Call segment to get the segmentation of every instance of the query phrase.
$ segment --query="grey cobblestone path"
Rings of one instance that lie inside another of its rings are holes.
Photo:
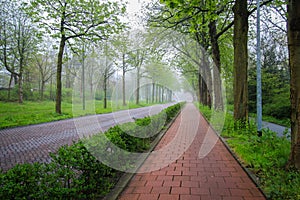
[[[21,127],[0,130],[0,168],[4,171],[6,171],[17,164],[39,162],[50,162],[49,152],[55,152],[60,147],[67,144],[72,144],[72,142],[77,140],[82,137],[98,133],[107,129],[117,124],[133,121],[133,118],[141,118],[159,113],[163,109],[173,104],[165,104],[129,110],[120,111],[112,113],[99,115],[95,115],[59,121]]]

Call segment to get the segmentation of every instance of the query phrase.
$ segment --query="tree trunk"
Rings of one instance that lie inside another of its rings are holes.
[[[152,86],[152,103],[154,103],[155,99],[155,84],[153,81]]]
[[[159,85],[158,88],[158,102],[161,103],[161,85]]]
[[[62,36],[60,43],[59,51],[58,55],[57,70],[57,80],[56,91],[56,113],[60,114],[62,113],[61,110],[62,92],[62,74],[63,56],[64,50],[66,39],[65,41],[65,36]]]
[[[49,94],[51,102],[52,101],[54,101],[53,94],[53,88],[52,90],[53,84],[53,74],[51,74],[50,83],[50,89]]]
[[[86,93],[85,88],[85,48],[83,43],[83,46],[82,51],[83,51],[82,56],[82,109],[85,110],[86,108],[86,98],[85,91]]]
[[[248,19],[247,0],[236,0],[235,5],[233,9],[234,13],[234,73],[234,117],[235,121],[239,121],[245,124],[248,120],[248,85],[247,81],[248,77],[248,49],[247,45],[248,39]]]
[[[162,87],[162,95],[161,93],[162,102],[164,102],[164,93],[165,91],[163,85]]]
[[[18,77],[17,73],[13,73],[14,83],[15,87],[18,83]]]
[[[137,70],[137,80],[136,95],[136,104],[138,105],[140,102],[140,67],[138,67]]]
[[[300,62],[299,57],[300,59],[300,0],[288,0],[288,36],[289,58],[290,66],[291,82],[290,80],[291,98],[291,152],[289,161],[289,165],[296,168],[300,171]]]
[[[43,102],[44,98],[44,90],[46,81],[42,80],[41,85],[41,99]]]
[[[207,86],[205,81],[201,76],[202,81],[201,79],[201,90],[202,94],[201,92],[201,97],[203,104],[203,105],[208,106],[209,106],[208,99],[208,91]]]
[[[202,65],[199,66],[199,77],[197,77],[201,80],[199,81],[200,87],[200,95],[201,101],[203,105],[211,107],[211,99],[209,94],[212,90],[212,87],[210,89],[209,86],[212,86],[212,81],[208,58],[205,54],[205,52],[206,51],[202,50]]]
[[[159,99],[158,98],[158,94],[159,88],[158,84],[156,84],[155,91],[155,102],[158,103]]]
[[[197,77],[198,83],[198,89],[199,87],[198,92],[198,101],[202,104],[204,105],[203,96],[202,97],[203,93],[203,92],[202,88],[203,90],[202,85],[202,78],[200,70],[200,68],[199,66],[198,79]]]
[[[149,84],[147,84],[145,85],[146,89],[145,87],[146,91],[146,104],[149,104],[149,95],[150,97],[149,93],[151,92],[151,85]]]
[[[125,55],[123,52],[123,57],[122,59],[123,65],[122,69],[123,67],[122,74],[123,72],[122,77],[122,92],[123,106],[126,106],[126,93],[125,88],[126,90],[125,81],[125,76],[126,72],[125,67]]]
[[[21,56],[20,60],[19,69],[20,67],[18,77],[19,77],[18,84],[19,101],[20,104],[24,103],[23,102],[23,57]]]
[[[7,95],[8,101],[9,101],[11,97],[11,86],[13,79],[13,74],[11,74],[9,82],[8,93],[8,97]]]
[[[107,107],[107,76],[105,73],[104,82],[104,109],[108,108]]]
[[[93,99],[94,98],[93,89],[93,82],[92,79],[89,85],[90,85],[90,98]]]
[[[23,102],[23,75],[20,71],[19,75],[18,86],[18,97],[19,95],[18,100],[18,101],[21,105]]]
[[[214,108],[217,110],[223,110],[223,101],[222,94],[221,69],[220,52],[217,35],[217,29],[216,22],[215,20],[211,22],[210,21],[209,28],[210,37],[212,48],[212,56],[215,66],[213,69],[214,89],[214,99],[215,103],[214,104]]]

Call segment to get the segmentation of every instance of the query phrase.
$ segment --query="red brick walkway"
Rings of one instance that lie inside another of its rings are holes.
[[[140,170],[129,183],[119,198],[121,200],[147,200],[156,199],[169,200],[202,199],[207,200],[211,199],[246,200],[250,199],[261,200],[265,199],[263,195],[247,175],[216,135],[205,120],[199,113],[196,107],[192,104],[187,104],[181,113],[156,147],[154,151],[165,150],[157,154],[150,155],[143,165]]]

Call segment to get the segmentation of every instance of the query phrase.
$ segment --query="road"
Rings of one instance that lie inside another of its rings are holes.
[[[263,121],[262,123],[263,127],[264,128],[268,129],[274,132],[276,132],[278,137],[283,137],[285,136],[284,133],[286,131],[288,131],[286,136],[291,136],[290,135],[291,131],[291,129],[280,125],[268,122]]]
[[[6,171],[18,163],[49,162],[50,162],[49,152],[56,152],[59,147],[67,144],[69,145],[80,138],[98,133],[103,132],[109,128],[122,123],[133,121],[134,118],[141,118],[159,113],[163,109],[174,104],[172,103],[169,104],[159,105],[128,110],[119,111],[107,114],[95,115],[88,116],[53,122],[6,129],[0,130],[0,168],[4,171]]]

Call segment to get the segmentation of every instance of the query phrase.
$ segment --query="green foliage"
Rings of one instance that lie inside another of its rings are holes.
[[[165,110],[167,117],[167,121],[169,121],[178,113],[178,109],[179,111],[183,105],[183,103],[179,103],[181,104],[175,104],[174,106],[166,108]]]
[[[281,120],[290,118],[290,114],[291,110],[290,105],[290,74],[287,61],[287,55],[285,55],[284,51],[281,46],[274,41],[274,39],[266,38],[262,38],[262,50],[263,54],[262,65],[262,95],[263,111],[263,115],[270,116]],[[249,69],[249,112],[252,113],[256,113],[256,69],[255,67]],[[253,54],[251,62],[255,65],[256,60]]]
[[[116,172],[101,163],[92,156],[83,145],[83,143],[79,142],[69,146],[64,146],[59,149],[57,153],[51,155],[53,161],[49,164],[42,164],[38,163],[18,165],[11,169],[6,173],[2,173],[0,177],[1,181],[0,198],[3,199],[93,199],[105,195],[113,185],[112,181]]]
[[[290,153],[290,141],[287,139],[279,137],[274,132],[267,130],[263,130],[262,137],[258,137],[257,134],[256,125],[250,122],[245,128],[239,128],[234,121],[232,114],[227,114],[226,117],[222,133],[222,137],[226,138],[228,144],[237,155],[244,166],[250,169],[259,179],[261,187],[266,193],[269,198],[278,200],[285,199],[295,200],[300,199],[300,194],[299,190],[300,184],[300,173],[291,169],[285,169]],[[209,119],[208,117],[211,112],[208,108],[203,107],[199,110]]]
[[[23,91],[23,99],[26,101],[41,101],[40,91],[37,89],[32,88],[30,84],[24,84]],[[0,101],[9,102],[14,102],[18,101],[18,89],[19,88],[15,87],[11,89],[10,95],[10,99],[8,99],[8,90],[0,90]],[[68,88],[63,88],[62,91],[62,97],[63,101],[71,103],[72,101],[72,89]],[[51,97],[49,89],[48,87],[44,92],[44,99],[42,100],[46,100],[53,101],[54,99],[53,95],[55,94],[55,90],[54,87],[56,86],[52,86],[53,89]]]
[[[204,105],[197,102],[196,107],[197,105],[199,109],[206,119],[209,120],[211,118],[213,110],[208,107],[209,106],[204,106]]]
[[[0,176],[0,199],[29,199],[36,198],[44,193],[43,186],[39,181],[41,177],[46,171],[47,166],[37,163],[33,165],[29,164],[17,165],[6,173],[2,173]]]
[[[78,37],[96,40],[102,39],[107,36],[118,31],[123,26],[118,17],[125,12],[125,6],[120,4],[119,2],[103,2],[98,0],[90,1],[79,1],[67,0],[63,3],[58,0],[35,0],[30,2],[30,3],[26,9],[28,14],[53,37],[60,38],[64,35],[66,40],[73,38],[78,38]]]
[[[38,163],[17,165],[5,173],[0,173],[0,199],[98,199],[107,194],[117,181],[119,172],[105,165],[105,162],[120,164],[125,168],[130,164],[126,158],[126,150],[124,154],[123,149],[134,152],[140,152],[148,149],[151,141],[149,138],[143,138],[137,137],[146,128],[149,132],[157,130],[153,128],[156,124],[154,121],[162,121],[165,111],[174,117],[181,107],[179,103],[168,108],[163,112],[153,117],[148,117],[129,123],[111,128],[106,132],[95,135],[90,138],[86,138],[70,146],[63,146],[55,153],[50,153],[53,162],[46,164],[42,164]],[[136,133],[136,137],[127,134],[129,130]],[[168,121],[163,122],[168,123],[172,118],[170,117]],[[101,155],[101,161],[97,160]],[[148,125],[153,124],[153,126]]]
[[[64,146],[59,149],[57,153],[53,154],[50,154],[54,163],[57,165],[57,169],[63,170],[55,172],[58,173],[62,179],[63,184],[68,192],[69,195],[73,193],[75,199],[80,195],[84,198],[88,197],[88,198],[92,197],[96,194],[104,195],[108,192],[112,185],[111,180],[115,176],[115,171],[101,163],[93,156],[90,153],[86,148],[83,143],[79,141],[79,142],[74,144],[70,146]]]
[[[240,133],[235,134],[231,131],[230,137],[227,141],[232,148],[242,160],[246,167],[250,168],[256,175],[259,179],[262,188],[266,193],[270,199],[300,199],[299,186],[300,188],[300,173],[291,169],[285,169],[286,164],[290,153],[290,142],[286,139],[277,137],[276,133],[264,129],[262,138],[257,136],[256,131],[252,131],[252,134],[245,134],[246,130],[239,130]]]

